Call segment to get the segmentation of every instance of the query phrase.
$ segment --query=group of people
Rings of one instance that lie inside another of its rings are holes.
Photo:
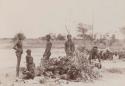
[[[29,49],[25,52],[27,53],[26,58],[26,64],[27,70],[23,73],[27,76],[23,77],[27,79],[32,78],[33,79],[35,75],[35,70],[34,72],[35,65],[33,61],[33,58],[31,54],[31,50]],[[17,79],[19,77],[20,65],[21,59],[23,52],[23,43],[21,37],[18,37],[18,39],[16,43],[13,48],[16,52],[17,59],[16,74]],[[68,57],[71,56],[69,57],[73,56],[73,55],[75,51],[75,45],[72,39],[72,37],[69,33],[67,36],[67,40],[64,45],[65,45],[65,52],[67,57]],[[42,59],[46,60],[50,60],[49,59],[51,55],[51,50],[52,46],[51,37],[52,36],[48,35],[46,37],[46,47],[45,51],[43,55],[43,58]]]
[[[29,49],[27,49],[26,54],[27,52],[26,59],[26,71],[23,72],[24,76],[25,75],[24,79],[33,79],[35,76],[35,65],[33,61],[33,58],[31,52],[33,52]],[[23,53],[23,43],[21,37],[18,37],[18,41],[16,43],[13,48],[16,52],[17,59],[16,74],[17,79],[19,76],[20,67],[21,57]],[[67,40],[64,45],[65,47],[66,58],[67,57],[73,57],[75,50],[75,44],[72,39],[72,37],[69,33],[67,36]],[[42,57],[43,63],[44,63],[50,59],[51,53],[51,49],[53,44],[52,44],[51,40],[51,36],[49,35],[47,35],[46,38],[46,46],[45,51],[43,55],[43,59]],[[91,50],[89,54],[89,58],[88,59],[90,63],[91,64],[94,60],[98,60],[99,63],[101,63],[101,58],[99,53],[98,52],[98,47],[96,46],[94,46]],[[101,65],[98,66],[101,68]]]

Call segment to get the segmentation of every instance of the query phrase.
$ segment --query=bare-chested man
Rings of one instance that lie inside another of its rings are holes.
[[[16,51],[17,60],[16,73],[16,77],[19,77],[19,72],[20,66],[21,58],[23,51],[23,47],[22,40],[19,36],[17,43],[14,45],[13,49],[17,50]]]
[[[75,49],[75,45],[73,41],[72,42],[72,37],[69,33],[67,36],[67,41],[65,43],[65,49],[66,55],[67,57],[72,56],[73,56]]]
[[[46,37],[47,44],[46,42],[46,47],[43,57],[45,60],[49,60],[49,59],[51,55],[51,50],[52,46],[51,37],[52,36],[48,35]]]

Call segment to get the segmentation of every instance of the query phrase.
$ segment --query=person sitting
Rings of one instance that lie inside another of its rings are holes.
[[[22,73],[25,75],[23,79],[34,79],[35,75],[35,65],[33,61],[33,57],[31,55],[31,50],[29,49],[25,52],[27,53],[26,60],[26,64],[27,70]]]
[[[91,51],[90,53],[89,60],[90,64],[94,64],[97,68],[101,69],[101,60],[100,56],[98,52],[98,47],[96,46],[94,46]]]

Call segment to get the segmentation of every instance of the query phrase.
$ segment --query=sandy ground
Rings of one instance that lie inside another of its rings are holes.
[[[42,77],[37,77],[33,80],[29,80],[25,81],[20,80],[17,82],[14,80],[16,79],[15,76],[15,68],[2,69],[0,72],[0,86],[125,86],[125,61],[123,60],[118,60],[114,61],[107,61],[103,62],[103,69],[101,71],[102,77],[100,79],[96,80],[95,80],[92,82],[70,82],[62,80],[60,80],[57,82],[54,81],[56,80],[47,79],[44,84],[40,84],[39,81],[39,79]]]
[[[3,49],[1,50],[0,48],[0,86],[125,86],[125,60],[119,60],[109,61],[105,61],[102,63],[103,67],[103,68],[104,69],[100,70],[102,77],[100,79],[96,80],[95,80],[92,82],[70,82],[62,80],[56,81],[55,83],[55,80],[47,79],[43,82],[46,82],[42,84],[39,83],[39,79],[41,79],[41,77],[37,77],[33,80],[24,81],[20,80],[17,82],[16,83],[15,71],[16,59],[14,51],[10,49],[11,50],[7,49]],[[39,63],[40,58],[41,60],[41,56],[44,51],[45,50],[37,49],[31,49],[34,50],[31,52],[33,52],[32,54],[34,58],[34,62],[36,63],[37,66]],[[52,54],[52,57],[56,57],[59,56],[64,55],[64,52],[65,51],[56,49],[51,51],[54,53],[56,53],[57,54]],[[21,66],[25,66],[25,52],[22,57]]]

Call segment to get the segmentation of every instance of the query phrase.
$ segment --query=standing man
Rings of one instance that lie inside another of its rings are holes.
[[[75,50],[75,46],[73,40],[72,42],[72,37],[69,33],[67,36],[67,41],[65,43],[65,49],[66,55],[67,57],[72,56],[73,56]]]
[[[47,44],[46,42],[46,47],[43,57],[45,60],[49,60],[49,59],[51,55],[51,50],[52,46],[51,37],[52,36],[48,35],[46,37]]]
[[[19,71],[20,67],[21,57],[23,52],[23,48],[22,39],[21,37],[18,37],[18,40],[16,44],[14,45],[13,49],[16,50],[17,61],[16,72],[16,77],[19,77]]]

